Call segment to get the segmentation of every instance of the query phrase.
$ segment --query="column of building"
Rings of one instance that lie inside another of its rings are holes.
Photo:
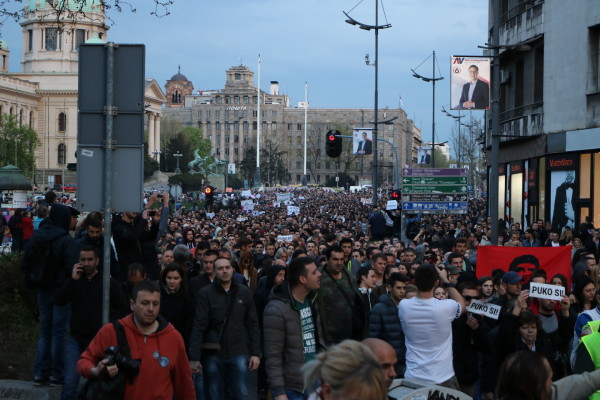
[[[147,114],[148,118],[148,154],[151,158],[155,149],[155,114],[150,112]]]
[[[161,151],[161,133],[160,124],[161,116],[158,112],[156,115],[155,113],[154,140],[154,146],[153,152],[156,151],[155,156],[156,161],[160,163]]]

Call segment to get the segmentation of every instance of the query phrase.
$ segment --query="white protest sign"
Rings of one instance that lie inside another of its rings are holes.
[[[292,242],[293,240],[293,235],[278,235],[277,240],[277,242]]]
[[[216,213],[206,213],[207,218],[211,218],[210,219],[214,218],[215,214]]]
[[[299,215],[300,211],[300,207],[296,206],[288,206],[287,209],[287,215]]]
[[[299,196],[298,198],[299,200],[303,200],[306,198],[303,196]]]
[[[281,206],[280,202],[273,202],[273,207],[275,207],[279,208]]]
[[[388,200],[386,208],[386,210],[394,210],[398,209],[398,202],[395,200]]]
[[[281,202],[288,201],[292,198],[291,197],[290,193],[277,193],[276,196],[277,202]]]
[[[562,286],[530,282],[529,296],[532,297],[553,300],[561,300],[565,293],[565,288]]]
[[[244,222],[248,220],[248,218],[246,217],[238,217],[237,220],[237,222]]]
[[[364,205],[371,205],[372,203],[372,199],[370,198],[361,198],[361,203]]]
[[[249,210],[253,209],[254,204],[252,200],[242,200],[241,202],[241,206],[243,210]]]
[[[259,216],[264,214],[264,211],[252,211],[252,215],[255,216]]]
[[[498,319],[501,311],[501,306],[490,303],[486,303],[478,300],[472,300],[467,310],[472,313],[477,314],[483,315],[493,319]]]
[[[251,191],[249,190],[245,190],[241,192],[242,197],[250,197],[251,195]]]

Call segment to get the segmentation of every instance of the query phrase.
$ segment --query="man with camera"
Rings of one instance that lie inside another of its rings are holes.
[[[160,289],[150,281],[142,281],[134,287],[130,304],[132,314],[118,321],[124,330],[127,345],[118,347],[118,335],[112,323],[104,325],[81,356],[77,365],[77,371],[83,376],[92,380],[102,379],[107,381],[116,377],[119,373],[127,375],[123,399],[144,399],[148,398],[170,400],[174,398],[181,400],[195,400],[195,394],[191,372],[182,337],[172,325],[159,315],[160,305]]]

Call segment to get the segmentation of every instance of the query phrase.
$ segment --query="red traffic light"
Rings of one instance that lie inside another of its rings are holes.
[[[400,191],[399,190],[395,190],[390,193],[390,198],[394,200],[399,200],[401,195]]]
[[[336,140],[336,136],[334,135],[329,135],[328,138],[328,140],[332,142]]]

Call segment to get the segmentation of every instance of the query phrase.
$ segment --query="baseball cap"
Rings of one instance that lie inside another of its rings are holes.
[[[503,283],[511,284],[515,284],[520,283],[522,279],[517,272],[513,271],[508,271],[503,275],[502,280]]]

